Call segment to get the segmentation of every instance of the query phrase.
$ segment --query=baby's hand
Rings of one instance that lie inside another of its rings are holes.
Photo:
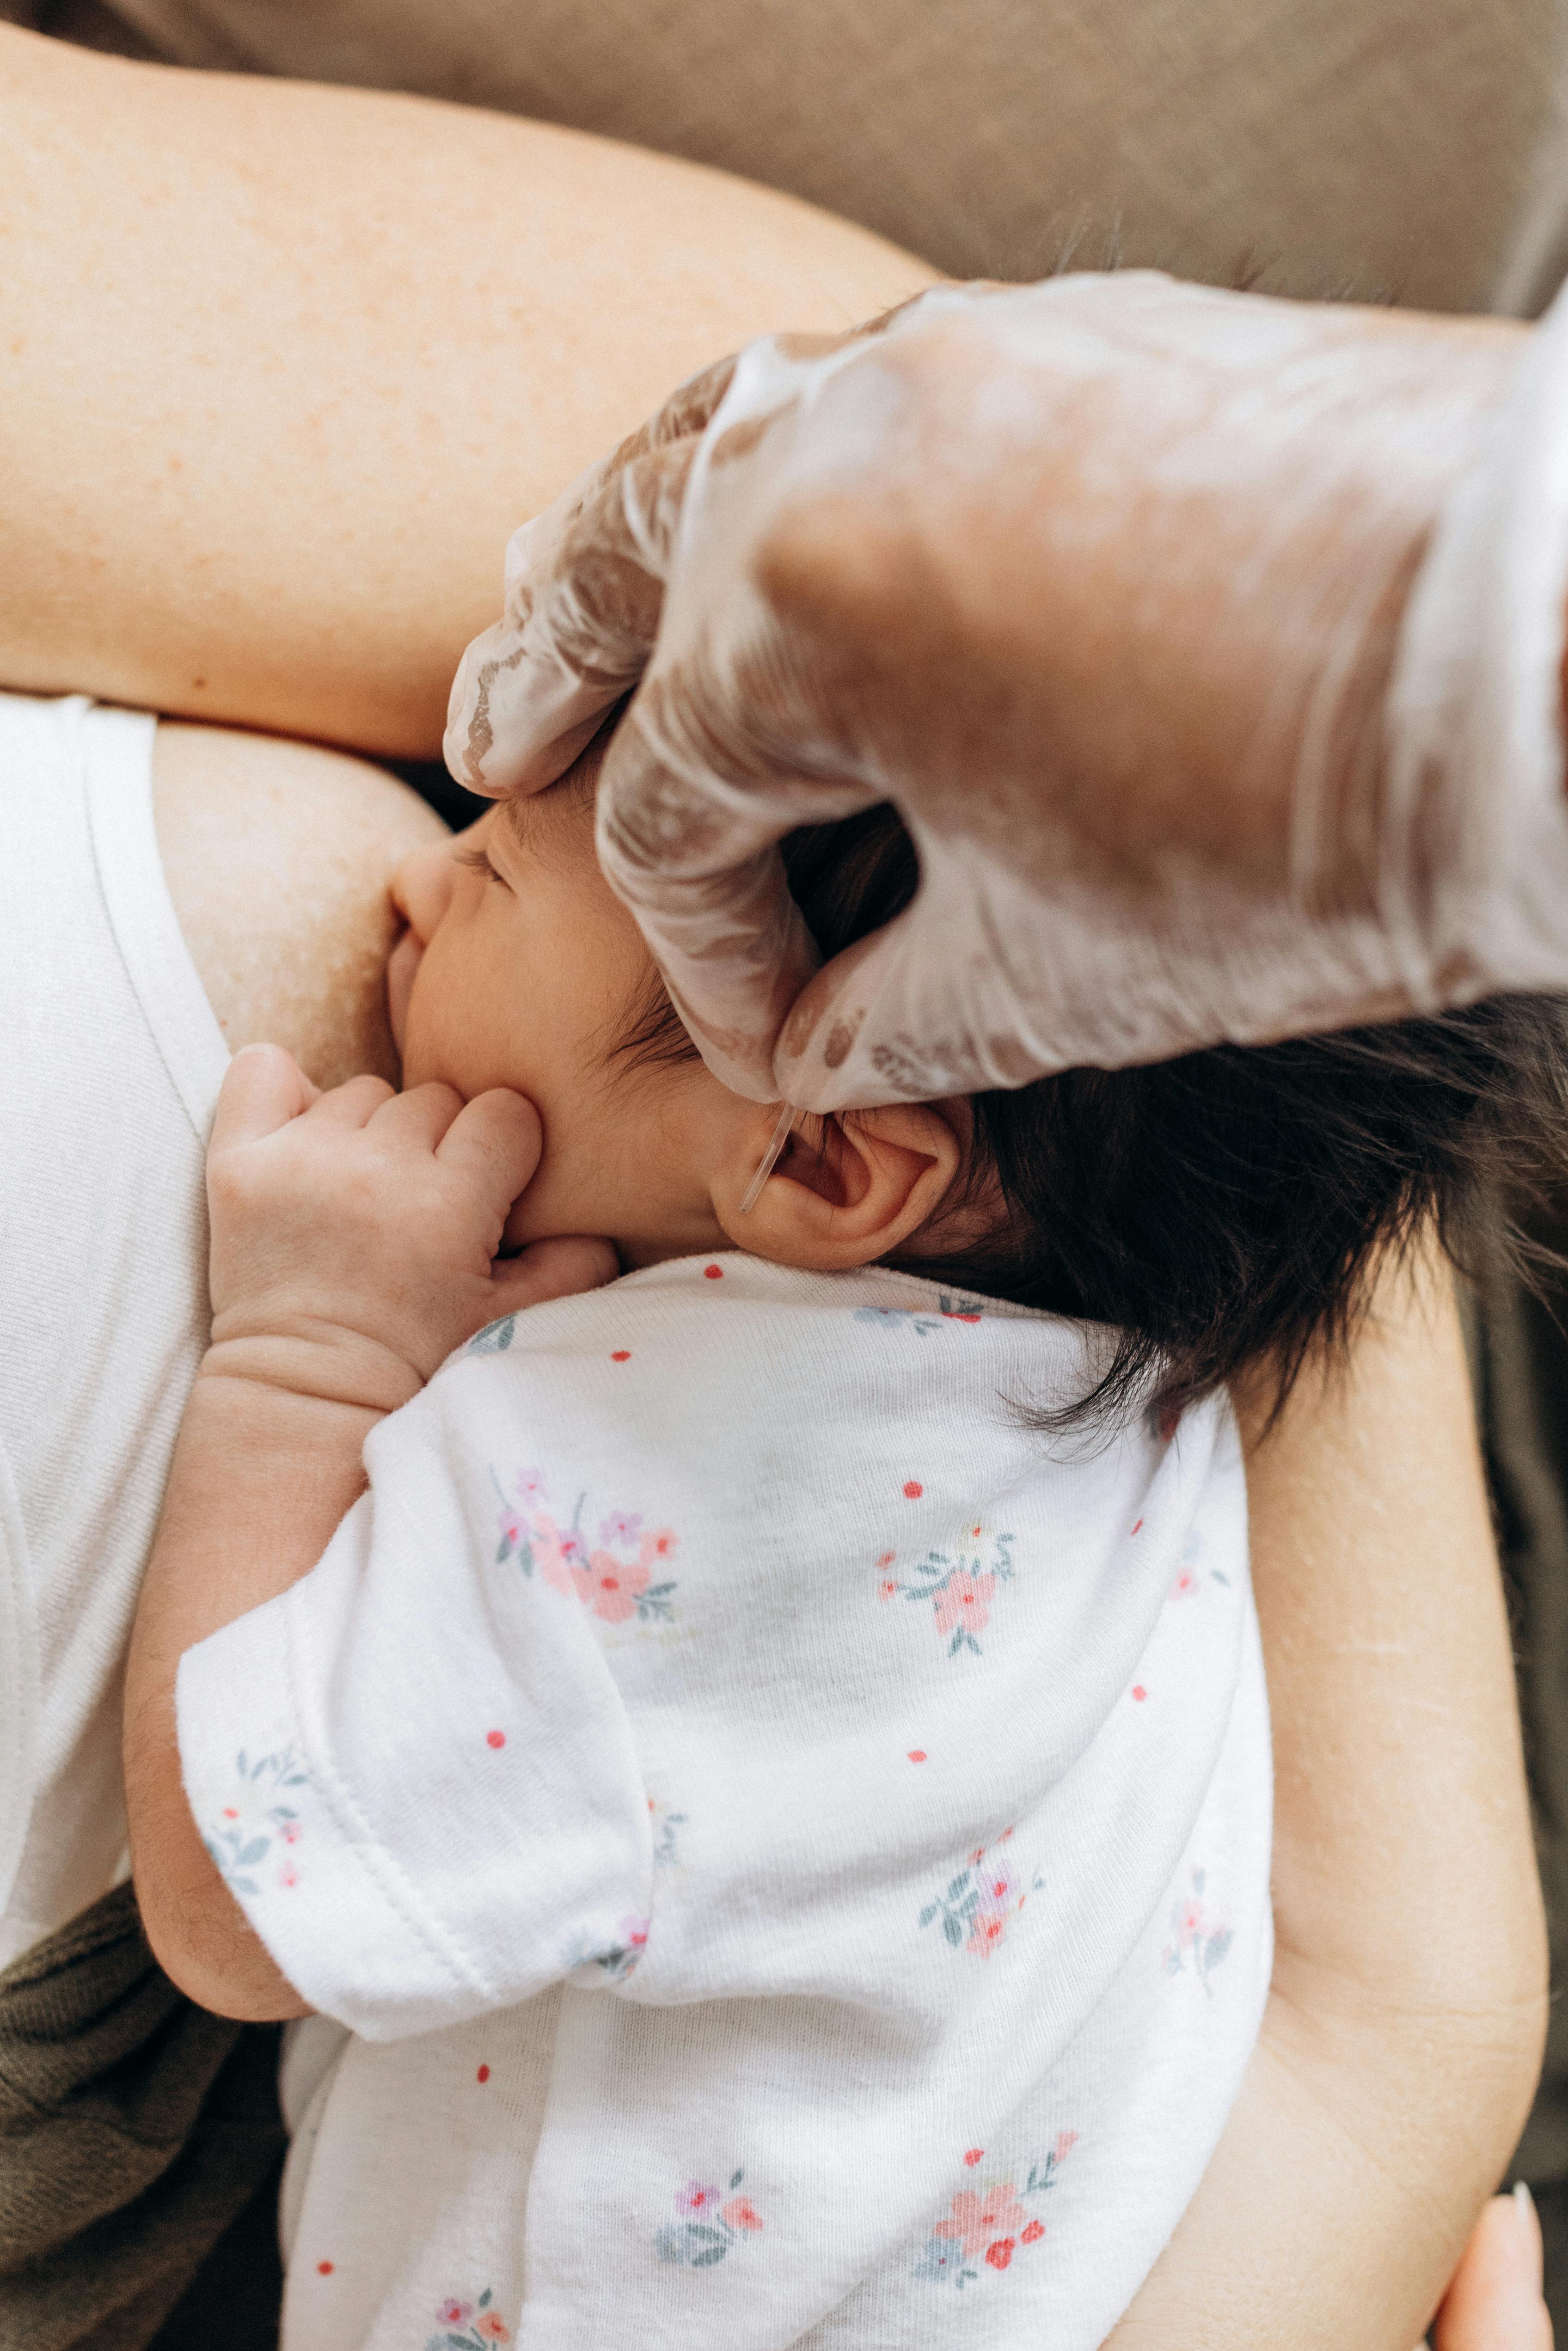
[[[393,1410],[413,1395],[448,1353],[493,1319],[545,1299],[588,1290],[615,1277],[617,1260],[608,1241],[561,1238],[535,1243],[516,1259],[495,1261],[509,1208],[533,1176],[541,1152],[540,1119],[522,1095],[498,1088],[465,1103],[453,1089],[432,1083],[398,1095],[381,1079],[364,1075],[321,1094],[281,1047],[247,1047],[232,1062],[220,1094],[207,1164],[214,1327],[207,1368],[374,1409]]]

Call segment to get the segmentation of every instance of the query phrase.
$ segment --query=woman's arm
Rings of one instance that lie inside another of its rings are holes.
[[[1112,2341],[1116,2351],[1197,2344],[1213,2351],[1401,2351],[1426,2327],[1485,2199],[1500,2176],[1529,2107],[1544,2037],[1547,1966],[1504,1611],[1452,1294],[1447,1272],[1427,1261],[1416,1280],[1385,1276],[1375,1317],[1343,1376],[1304,1383],[1271,1432],[1248,1409],[1253,1569],[1269,1673],[1276,1761],[1275,1971],[1262,2036],[1236,2109],[1194,2205]]]
[[[26,691],[68,690],[409,756],[435,757],[456,658],[497,605],[507,535],[689,372],[759,331],[840,328],[929,283],[931,272],[874,237],[773,192],[581,134],[413,99],[175,71],[94,56],[0,26],[0,415],[5,422],[0,494],[0,684]]]

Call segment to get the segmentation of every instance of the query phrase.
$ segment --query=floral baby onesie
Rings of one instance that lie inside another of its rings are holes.
[[[351,2032],[297,2140],[285,2351],[522,2344],[531,2351],[784,2351],[1092,2349],[1115,2323],[1191,2197],[1232,2103],[1260,2022],[1270,1968],[1269,1741],[1235,1425],[1218,1398],[1167,1427],[1047,1440],[1025,1421],[1092,1379],[1093,1332],[885,1271],[818,1277],[728,1255],[664,1265],[491,1327],[367,1442],[369,1486],[310,1576],[186,1654],[178,1682],[181,1753],[195,1817],[245,1912],[301,1996]]]

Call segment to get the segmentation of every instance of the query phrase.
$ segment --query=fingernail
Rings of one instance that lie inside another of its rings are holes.
[[[1543,2262],[1543,2242],[1537,2209],[1531,2189],[1523,2179],[1515,2183],[1512,2198],[1519,2226],[1525,2236],[1532,2263],[1539,2280]]]

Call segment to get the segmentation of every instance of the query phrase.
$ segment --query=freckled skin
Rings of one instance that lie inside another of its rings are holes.
[[[368,763],[314,747],[221,728],[164,723],[153,740],[154,812],[160,849],[172,899],[200,978],[231,1050],[260,1040],[282,1043],[323,1088],[365,1071],[395,1081],[399,1064],[387,1018],[384,965],[397,925],[386,893],[392,869],[407,854],[448,837],[436,817],[404,784]]]

